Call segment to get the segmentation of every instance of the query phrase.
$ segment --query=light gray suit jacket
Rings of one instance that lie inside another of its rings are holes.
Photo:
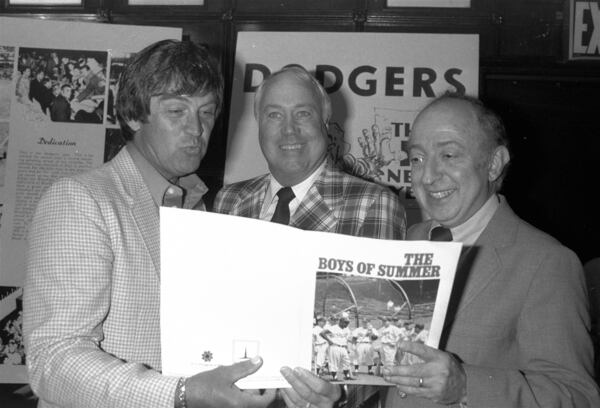
[[[502,203],[474,246],[462,253],[440,349],[453,353],[463,361],[467,377],[468,408],[518,407],[600,407],[598,389],[592,377],[593,350],[589,334],[589,318],[584,278],[581,265],[576,255],[553,238],[521,220],[502,197]],[[440,407],[429,400],[409,397],[401,400],[396,392],[390,387],[385,407]],[[424,222],[409,228],[408,239],[427,240],[431,222]],[[461,297],[454,292],[464,286]]]
[[[29,377],[32,388],[39,397],[41,407],[159,407],[172,408],[177,379],[161,375],[159,296],[160,291],[159,210],[126,148],[122,150],[114,159],[96,170],[60,180],[50,187],[40,201],[30,227],[28,259],[24,298],[24,331]]]

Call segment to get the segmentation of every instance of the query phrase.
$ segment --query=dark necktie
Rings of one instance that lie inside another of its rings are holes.
[[[276,222],[282,224],[288,225],[290,220],[289,204],[295,196],[291,188],[292,187],[283,187],[277,192],[278,200],[275,211],[271,220],[272,222]]]
[[[436,226],[431,230],[430,235],[430,240],[433,241],[452,241],[453,239],[450,229],[440,226]]]

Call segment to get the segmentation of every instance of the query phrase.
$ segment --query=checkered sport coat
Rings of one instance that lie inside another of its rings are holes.
[[[126,149],[122,149],[114,159],[96,170],[60,180],[50,187],[40,201],[30,227],[28,259],[24,298],[24,330],[29,378],[33,390],[40,398],[39,407],[159,407],[172,408],[177,378],[161,376],[159,300],[159,213],[149,191]]]
[[[404,239],[406,224],[405,212],[397,197],[389,188],[354,177],[336,168],[329,161],[291,218],[290,225],[301,229],[328,232],[334,232],[349,235],[385,239]],[[223,187],[215,197],[214,212],[235,215],[258,219],[269,183],[269,175],[266,174],[252,179],[231,184]]]

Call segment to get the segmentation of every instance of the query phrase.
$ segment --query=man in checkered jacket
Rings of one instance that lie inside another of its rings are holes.
[[[183,379],[161,375],[159,209],[161,205],[204,210],[202,196],[208,190],[195,173],[206,151],[210,134],[221,106],[223,82],[217,65],[206,49],[187,41],[164,40],[149,46],[136,55],[121,75],[117,107],[121,128],[130,142],[109,162],[95,170],[59,180],[49,188],[40,201],[30,227],[27,273],[24,296],[24,329],[29,379],[41,407],[146,407],[150,408],[209,407],[265,407],[275,399],[274,389],[264,393],[240,391],[233,383],[256,371],[261,365],[260,358],[222,367]]]

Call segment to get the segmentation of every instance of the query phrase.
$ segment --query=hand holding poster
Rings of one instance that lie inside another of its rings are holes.
[[[186,376],[259,355],[265,362],[260,371],[236,383],[242,388],[272,388],[289,386],[279,372],[281,366],[317,368],[315,343],[317,327],[316,316],[334,317],[337,321],[327,328],[330,345],[358,355],[363,346],[358,344],[362,325],[369,333],[368,338],[376,358],[369,373],[366,361],[358,361],[349,368],[353,383],[386,384],[382,377],[374,375],[383,364],[411,364],[409,356],[392,356],[389,362],[390,349],[385,343],[410,338],[436,348],[439,340],[459,255],[462,244],[421,241],[391,241],[301,230],[279,224],[233,216],[161,207],[161,331],[163,374]],[[394,322],[399,320],[410,324],[396,327]]]

